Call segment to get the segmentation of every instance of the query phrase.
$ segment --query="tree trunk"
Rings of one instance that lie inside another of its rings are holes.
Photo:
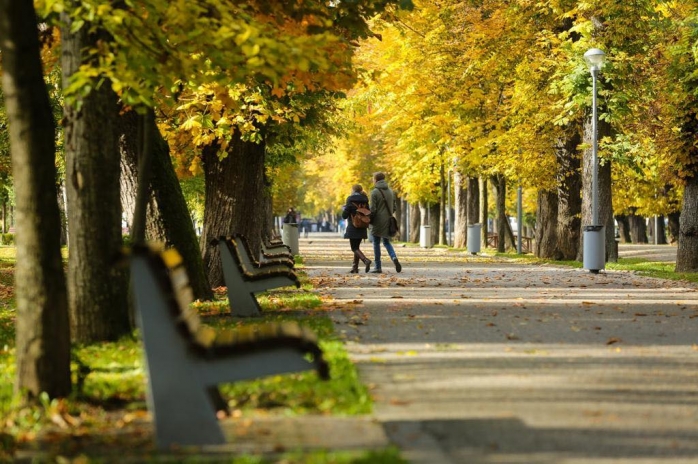
[[[646,221],[644,217],[636,215],[633,210],[628,216],[629,230],[632,242],[636,244],[647,244],[648,242]]]
[[[402,237],[404,236],[405,232],[403,221],[404,214],[403,213],[403,200],[399,197],[398,197],[396,192],[396,207],[394,213],[398,224],[400,228],[397,236],[396,234],[395,240],[404,240]]]
[[[416,204],[410,203],[409,207],[410,209],[410,235],[408,240],[413,243],[419,243],[420,239],[420,226],[422,222],[422,215],[421,211],[422,209],[420,204]]]
[[[121,250],[121,212],[119,195],[119,158],[117,128],[118,111],[117,98],[108,82],[103,82],[86,97],[81,99],[80,106],[66,104],[64,109],[66,173],[69,233],[69,255],[68,276],[71,329],[74,340],[82,343],[115,340],[131,331],[127,300],[127,274],[114,266],[114,259]],[[88,34],[86,26],[74,33],[70,33],[71,21],[64,15],[66,25],[62,32],[62,64],[65,86],[83,62],[82,52],[91,47],[96,47],[99,38],[96,33]]]
[[[598,177],[598,211],[600,225],[605,225],[605,241],[606,261],[617,261],[618,257],[615,248],[615,235],[613,217],[611,182],[611,160],[599,158]],[[593,163],[592,148],[584,149],[582,168],[583,191],[582,202],[582,226],[592,225],[592,183]],[[612,129],[607,121],[598,120],[598,140],[612,135]],[[591,118],[586,118],[584,126],[584,139],[591,147],[592,135],[592,123]],[[580,243],[576,259],[583,262],[583,234],[580,234]]]
[[[698,272],[698,175],[695,175],[687,180],[684,191],[682,207],[680,217],[680,224],[678,246],[677,251],[676,272]]]
[[[673,212],[668,214],[668,219],[669,239],[671,244],[678,242],[678,238],[680,233],[680,220],[681,212]]]
[[[560,253],[558,245],[558,209],[559,205],[558,196],[555,192],[544,190],[538,191],[536,222],[535,240],[534,253],[537,258],[560,260]]]
[[[70,363],[70,335],[66,284],[60,249],[60,217],[57,200],[55,157],[55,126],[42,69],[35,11],[32,2],[0,0],[0,47],[3,67],[2,82],[9,125],[9,135],[17,210],[15,285],[17,315],[16,320],[16,371],[15,394],[27,394],[32,400],[45,391],[51,398],[67,396],[71,390]]]
[[[225,157],[221,161],[217,153],[219,148],[215,145],[204,148],[202,155],[203,167],[205,175],[205,202],[204,225],[201,240],[201,249],[204,265],[210,284],[215,287],[224,286],[224,281],[218,248],[210,246],[211,240],[238,232],[247,238],[253,250],[259,250],[261,243],[265,195],[264,181],[265,143],[258,144],[241,140],[238,134],[233,140]]]
[[[438,243],[440,233],[438,225],[441,223],[441,209],[439,203],[435,203],[428,206],[429,210],[430,222],[435,225],[432,225],[429,230],[431,235],[431,243],[434,244]]]
[[[657,234],[657,244],[664,245],[668,244],[666,236],[665,218],[662,214],[657,217],[657,225],[658,229]]]
[[[440,245],[447,245],[446,236],[446,207],[447,209],[446,200],[447,183],[446,181],[444,163],[442,162],[440,166],[440,191],[438,208],[438,213],[439,219],[438,224],[437,243]]]
[[[58,183],[57,194],[57,201],[59,208],[60,224],[61,228],[60,233],[60,242],[61,246],[67,245],[68,237],[68,225],[65,196],[65,182]]]
[[[497,219],[496,228],[498,238],[497,247],[498,252],[503,253],[506,249],[506,235],[507,231],[506,226],[508,219],[506,215],[506,181],[503,175],[499,174],[492,177],[492,181],[495,187],[496,197],[495,201],[496,209],[496,215]]]
[[[627,215],[616,215],[615,219],[618,224],[620,239],[620,243],[631,243],[632,239],[630,233],[630,227],[629,220]]]
[[[558,188],[557,195],[557,232],[556,237],[558,249],[555,253],[556,259],[573,260],[578,256],[581,231],[581,221],[582,199],[580,193],[582,188],[581,165],[580,155],[577,148],[581,142],[579,127],[573,127],[568,130],[564,139],[559,141],[556,151]]]
[[[483,177],[484,178],[479,179],[480,202],[481,224],[481,243],[486,245],[489,233],[488,214],[488,190],[487,179]]]
[[[205,272],[198,241],[187,205],[171,161],[169,146],[157,129],[152,135],[153,141],[150,178],[151,190],[148,204],[146,226],[146,236],[148,240],[160,241],[177,249],[182,256],[195,298],[201,300],[210,300],[214,297]],[[121,186],[121,203],[129,224],[131,225],[135,207],[138,173],[138,126],[140,119],[135,111],[129,111],[120,116]]]
[[[455,207],[454,236],[454,248],[465,248],[467,243],[467,200],[468,198],[466,189],[464,187],[464,175],[457,169],[454,173],[454,203]]]

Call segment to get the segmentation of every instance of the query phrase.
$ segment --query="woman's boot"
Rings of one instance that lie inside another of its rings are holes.
[[[365,265],[365,272],[367,273],[369,272],[372,261],[366,257],[360,249],[355,251],[355,259],[360,259]]]
[[[357,273],[359,272],[358,270],[359,258],[355,253],[352,267],[350,271],[350,273]]]

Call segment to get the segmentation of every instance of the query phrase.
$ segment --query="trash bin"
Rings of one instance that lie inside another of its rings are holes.
[[[420,246],[423,248],[431,248],[432,246],[431,234],[429,225],[424,225],[420,227]]]
[[[480,237],[481,233],[481,223],[475,223],[477,224],[468,225],[467,234],[467,249],[471,254],[475,255],[481,251],[481,241]]]
[[[282,230],[282,242],[290,248],[291,252],[294,256],[299,254],[299,229],[297,223],[284,223]]]
[[[605,268],[605,227],[602,225],[591,225],[583,227],[583,267],[593,273],[597,273],[601,270]]]

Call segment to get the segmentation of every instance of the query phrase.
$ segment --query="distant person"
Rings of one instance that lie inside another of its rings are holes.
[[[365,265],[365,272],[369,272],[372,262],[364,254],[360,249],[361,242],[367,238],[367,232],[368,228],[358,228],[354,226],[351,220],[346,220],[346,230],[343,237],[349,239],[350,248],[353,253],[353,264],[350,273],[358,273],[359,260]],[[352,192],[347,198],[342,211],[342,218],[347,219],[356,213],[358,207],[369,208],[369,200],[361,185],[357,184],[352,187]]]
[[[293,207],[289,208],[283,220],[284,223],[296,223],[296,213]]]
[[[371,232],[373,240],[374,256],[374,268],[373,273],[382,273],[381,260],[381,251],[380,246],[382,242],[394,265],[397,272],[401,272],[402,267],[398,259],[390,240],[389,227],[389,220],[395,209],[395,205],[396,199],[394,193],[389,187],[383,172],[376,172],[373,177],[374,187],[370,196],[371,224]]]

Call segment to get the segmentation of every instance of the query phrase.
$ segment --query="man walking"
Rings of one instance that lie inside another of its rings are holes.
[[[399,262],[390,240],[389,227],[389,220],[395,209],[395,196],[393,191],[389,187],[383,172],[377,172],[373,174],[374,188],[371,192],[370,200],[371,220],[371,232],[373,240],[374,254],[374,269],[371,273],[382,273],[381,262],[381,251],[380,246],[382,242],[394,265],[397,272],[401,272],[402,267]]]

